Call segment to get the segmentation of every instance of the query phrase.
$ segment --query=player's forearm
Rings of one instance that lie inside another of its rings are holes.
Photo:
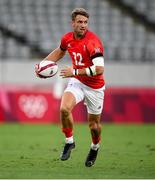
[[[102,57],[97,57],[92,60],[93,61],[93,65],[90,66],[85,68],[78,69],[70,67],[63,68],[60,73],[60,76],[64,78],[78,76],[94,76],[103,74],[104,70],[104,58]]]
[[[59,48],[57,48],[51,52],[51,53],[44,59],[49,60],[56,62],[62,58],[65,54],[65,51],[63,51]]]
[[[74,75],[85,76],[93,76],[103,74],[104,70],[104,57],[100,56],[98,57],[97,57],[93,59],[92,58],[93,65],[89,67],[82,69],[76,69],[78,70],[74,69],[73,72]]]
[[[64,68],[60,71],[60,76],[63,78],[65,78],[77,76],[93,76],[101,74],[103,74],[104,68],[105,67],[100,66],[96,66],[95,68],[95,65],[92,69],[92,72],[88,71],[91,69],[90,67],[81,69],[73,69],[72,67],[68,67]]]
[[[73,69],[73,75],[84,76],[91,76],[103,74],[104,70],[104,67],[102,66],[94,66],[93,68],[87,67],[89,68],[77,69]]]

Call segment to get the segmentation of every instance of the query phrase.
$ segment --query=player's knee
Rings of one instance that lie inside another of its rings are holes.
[[[90,130],[97,129],[97,125],[96,122],[89,122],[89,126]]]
[[[98,122],[93,121],[89,123],[89,127],[91,131],[100,131],[101,129],[101,124]]]
[[[69,107],[67,106],[61,106],[60,108],[60,112],[62,116],[66,117],[67,115],[68,117],[71,111]]]

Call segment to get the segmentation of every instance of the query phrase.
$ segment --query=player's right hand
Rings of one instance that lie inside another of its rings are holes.
[[[35,67],[35,72],[36,76],[40,78],[44,78],[45,80],[46,77],[41,76],[38,71],[39,71],[39,64],[36,64]]]

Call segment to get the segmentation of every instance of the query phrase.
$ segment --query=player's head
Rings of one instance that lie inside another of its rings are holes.
[[[89,14],[88,13],[85,9],[81,8],[76,8],[72,11],[71,15],[72,21],[72,25],[74,33],[77,38],[81,38],[85,33],[87,31],[88,25]]]

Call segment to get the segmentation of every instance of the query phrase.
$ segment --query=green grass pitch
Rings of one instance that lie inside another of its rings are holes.
[[[102,125],[102,143],[96,163],[93,167],[85,167],[84,162],[90,146],[90,138],[89,129],[87,124],[75,124],[74,134],[76,143],[76,149],[72,151],[71,158],[67,161],[62,161],[58,159],[64,142],[64,137],[61,131],[60,125],[37,125],[1,124],[0,127],[0,179],[43,179],[110,179],[115,178],[119,179],[136,178],[155,178],[155,125]]]

